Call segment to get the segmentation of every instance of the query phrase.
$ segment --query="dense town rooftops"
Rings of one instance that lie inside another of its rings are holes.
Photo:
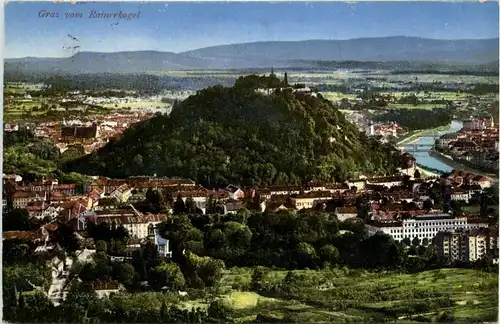
[[[459,141],[454,141],[449,144],[451,146],[459,148],[474,148],[478,146],[476,142],[469,140],[461,140]]]
[[[87,127],[83,126],[65,126],[61,128],[61,137],[89,138],[95,138],[97,135],[98,130],[98,126],[96,125],[94,126]]]

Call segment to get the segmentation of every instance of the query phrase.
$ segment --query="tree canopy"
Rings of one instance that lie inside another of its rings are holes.
[[[345,179],[359,172],[366,174],[384,174],[395,170],[395,159],[391,159],[393,152],[390,147],[368,139],[329,102],[320,96],[316,97],[293,94],[291,90],[268,95],[260,94],[254,90],[266,83],[269,87],[282,85],[278,79],[249,76],[238,79],[234,87],[214,86],[198,92],[181,103],[175,104],[170,115],[158,115],[151,119],[135,124],[125,132],[120,140],[109,143],[102,149],[80,159],[66,163],[64,170],[118,177],[147,174],[152,175],[190,178],[208,186],[232,183],[243,185],[294,184],[311,180],[321,180],[328,181]]]

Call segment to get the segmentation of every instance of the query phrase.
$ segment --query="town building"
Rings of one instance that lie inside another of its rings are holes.
[[[439,139],[439,143],[438,145],[442,148],[448,148],[451,142],[454,142],[458,140],[458,134],[456,133],[449,133],[442,135]]]
[[[436,247],[439,256],[451,263],[459,261],[464,262],[473,262],[482,259],[489,260],[498,259],[498,240],[497,236],[498,232],[490,229],[482,228],[481,229],[467,230],[444,231],[438,233],[432,242]]]
[[[307,209],[316,207],[319,204],[326,202],[332,199],[332,193],[329,191],[316,191],[305,194],[293,195],[290,198],[291,205],[296,209],[300,210],[301,209]]]
[[[112,192],[111,191],[110,197],[114,197],[115,198],[120,202],[127,202],[130,197],[132,194],[132,190],[127,184],[123,184],[117,188]]]
[[[109,228],[123,226],[128,232],[132,238],[142,239],[145,238],[149,235],[150,225],[155,226],[167,220],[167,215],[156,215],[150,214],[146,215],[134,216],[122,214],[115,214],[103,216],[95,213],[82,214],[78,219],[78,230],[85,230],[87,222],[92,222],[96,224],[106,224]]]
[[[43,193],[27,191],[16,191],[12,196],[13,209],[14,208],[23,208],[27,207],[30,203],[41,202],[46,200],[46,196],[45,192]]]
[[[477,219],[473,219],[465,217],[455,217],[446,213],[428,213],[411,217],[406,219],[399,218],[387,218],[383,219],[372,216],[372,220],[369,224],[365,225],[368,233],[372,235],[377,232],[382,232],[393,237],[394,240],[401,241],[406,238],[413,240],[414,238],[432,240],[439,232],[446,231],[452,231],[460,229],[467,230],[482,228],[487,228],[488,224],[487,220]]]
[[[343,221],[357,217],[357,210],[356,206],[353,206],[349,207],[337,207],[335,210],[335,214],[337,217],[339,221]]]
[[[245,194],[244,193],[239,187],[233,185],[229,185],[226,187],[226,191],[229,193],[229,197],[234,200],[238,200],[244,198]]]
[[[492,116],[472,116],[468,119],[463,121],[463,129],[466,130],[483,130],[487,128],[491,128],[494,127],[494,122]]]

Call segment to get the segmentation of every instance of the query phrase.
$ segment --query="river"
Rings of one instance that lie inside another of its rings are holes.
[[[452,167],[433,157],[429,155],[430,146],[426,146],[426,152],[418,152],[412,153],[411,150],[407,150],[416,158],[416,162],[422,165],[435,169],[441,170],[445,172],[449,172],[453,170],[453,167]],[[455,120],[451,122],[449,129],[441,133],[442,134],[456,132],[462,128],[463,124],[461,121],[455,121]],[[435,141],[435,139],[431,137],[421,137],[416,140],[411,142],[412,144],[423,145],[433,144]]]

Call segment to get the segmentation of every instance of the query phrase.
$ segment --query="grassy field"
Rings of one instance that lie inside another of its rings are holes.
[[[332,101],[340,101],[340,100],[345,98],[351,100],[355,99],[358,96],[355,94],[345,94],[338,92],[321,92],[321,95],[326,99]]]
[[[441,314],[447,311],[453,314],[455,322],[468,323],[496,320],[498,309],[498,275],[467,269],[442,269],[413,274],[377,273],[345,269],[307,270],[294,271],[292,290],[286,293],[272,287],[279,287],[288,272],[271,270],[263,277],[262,284],[266,292],[260,294],[248,291],[251,280],[252,270],[244,268],[234,268],[229,270],[222,280],[223,287],[220,298],[231,310],[231,316],[235,322],[250,322],[258,317],[268,322],[274,319],[287,322],[328,323],[365,322],[378,322],[384,319],[399,323],[415,323],[418,315],[421,319],[434,320]],[[202,300],[185,301],[185,307],[204,305]]]

